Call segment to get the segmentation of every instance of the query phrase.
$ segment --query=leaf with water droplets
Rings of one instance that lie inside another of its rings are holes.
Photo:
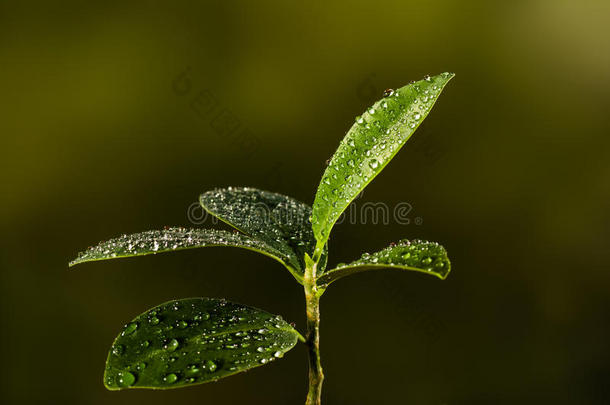
[[[337,149],[323,175],[316,194],[313,206],[312,227],[317,242],[315,258],[317,260],[333,226],[347,206],[386,165],[396,154],[426,117],[446,84],[454,75],[450,73],[443,73],[408,85],[396,90],[386,91],[383,98],[358,117]]]
[[[255,308],[218,299],[204,298],[190,298],[165,303],[145,312],[126,325],[114,342],[108,355],[104,377],[104,385],[111,390],[135,388],[169,389],[209,382],[272,362],[294,347],[298,339],[303,339],[297,331],[280,317]]]
[[[293,258],[285,252],[274,247],[266,242],[246,235],[219,230],[205,229],[191,229],[176,227],[125,235],[103,242],[80,253],[76,259],[70,262],[70,266],[85,262],[146,255],[194,248],[205,247],[223,246],[244,248],[264,254],[278,261],[288,267]]]
[[[200,202],[204,209],[224,222],[245,233],[258,239],[262,240],[292,258],[289,268],[297,280],[301,282],[305,266],[304,259],[305,253],[312,255],[316,244],[310,221],[311,213],[311,208],[307,205],[290,197],[279,194],[247,187],[231,187],[222,189],[217,189],[203,193],[200,197]],[[319,268],[322,272],[326,264],[327,248],[325,246]]]
[[[437,243],[420,240],[402,240],[378,252],[371,254],[366,253],[359,259],[348,264],[340,264],[335,268],[327,272],[318,279],[319,286],[326,286],[339,278],[364,271],[389,269],[408,270],[421,272],[435,276],[441,279],[445,279],[450,271],[451,265],[444,247]]]

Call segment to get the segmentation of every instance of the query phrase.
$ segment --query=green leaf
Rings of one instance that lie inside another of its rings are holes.
[[[265,242],[242,234],[218,230],[203,229],[168,228],[163,230],[156,230],[121,236],[101,243],[80,253],[76,259],[70,262],[70,266],[85,262],[111,259],[146,255],[202,247],[221,246],[238,247],[247,249],[261,253],[277,260],[288,267],[288,263],[293,259],[288,255]]]
[[[340,264],[334,269],[330,270],[318,279],[319,286],[326,286],[338,279],[350,275],[369,270],[392,269],[407,270],[416,271],[435,276],[441,279],[445,279],[450,272],[451,266],[445,248],[437,243],[420,240],[401,240],[401,241],[373,254],[364,253],[360,259],[347,264]]]
[[[164,389],[181,387],[213,381],[274,361],[295,346],[300,334],[280,317],[255,308],[218,299],[204,298],[190,298],[165,303],[142,314],[126,325],[114,342],[108,355],[104,377],[104,385],[111,390],[127,388],[143,388]]]
[[[230,187],[222,189],[217,189],[203,193],[200,197],[200,202],[204,209],[221,220],[244,233],[261,240],[278,250],[291,257],[290,265],[299,276],[297,280],[302,279],[305,266],[304,259],[305,253],[312,255],[316,244],[311,225],[310,219],[312,212],[309,206],[295,199],[279,194],[247,187]],[[322,271],[326,265],[327,247],[324,247],[320,267]]]
[[[347,206],[386,165],[397,153],[429,113],[445,85],[454,75],[449,72],[407,85],[395,91],[388,92],[385,97],[377,102],[358,118],[337,149],[323,175],[316,194],[313,209],[312,226],[317,242],[315,259],[317,260],[333,226]]]

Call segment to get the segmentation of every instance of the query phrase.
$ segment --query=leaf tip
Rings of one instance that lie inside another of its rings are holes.
[[[435,81],[436,79],[438,83],[440,83],[443,88],[449,81],[455,77],[455,73],[453,72],[444,72],[435,77]]]

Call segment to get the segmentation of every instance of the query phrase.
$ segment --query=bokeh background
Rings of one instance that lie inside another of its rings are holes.
[[[174,298],[197,296],[223,297],[269,310],[304,327],[303,292],[281,266],[268,258],[236,249],[205,249],[118,261],[87,264],[68,271],[67,262],[88,245],[121,234],[174,225],[192,226],[188,211],[200,192],[219,186],[246,185],[288,194],[310,204],[327,160],[357,115],[389,88],[444,71],[457,72],[430,116],[398,156],[356,202],[411,203],[410,224],[339,224],[331,241],[331,264],[349,260],[404,237],[440,241],[450,252],[454,270],[445,282],[416,273],[369,273],[347,278],[330,287],[323,299],[322,351],[326,375],[324,398],[326,404],[606,404],[610,402],[610,276],[607,255],[610,232],[610,3],[606,1],[403,1],[312,2],[250,1],[100,2],[1,2],[0,11],[1,254],[1,398],[3,403],[134,404],[293,404],[303,403],[306,390],[306,351],[300,346],[274,364],[212,384],[180,390],[108,392],[101,385],[106,351],[123,324],[150,307]],[[214,99],[214,112],[201,108],[203,100]]]

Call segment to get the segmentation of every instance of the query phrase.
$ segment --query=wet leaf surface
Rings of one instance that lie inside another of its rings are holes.
[[[318,279],[318,284],[322,286],[327,285],[340,278],[353,274],[365,271],[389,269],[416,271],[432,275],[444,280],[450,272],[451,265],[444,247],[435,242],[431,242],[419,240],[401,240],[401,241],[373,254],[364,253],[361,258],[348,264],[341,263],[335,268],[330,270]]]
[[[279,194],[247,187],[231,187],[205,192],[200,197],[200,202],[204,209],[228,224],[248,235],[255,237],[265,242],[290,258],[290,265],[297,274],[297,279],[301,278],[305,267],[304,258],[305,253],[312,255],[316,244],[310,220],[312,212],[309,206],[292,198]],[[320,268],[325,268],[327,250],[325,248]]]
[[[190,298],[165,303],[143,313],[126,325],[113,344],[108,356],[104,377],[104,383],[108,389],[141,388],[170,389],[213,381],[272,362],[281,357],[295,345],[299,336],[298,332],[280,317],[255,308],[218,299],[204,298]]]
[[[450,73],[443,73],[408,85],[396,90],[387,91],[382,98],[360,116],[356,117],[356,121],[338,147],[323,175],[317,191],[313,207],[312,225],[318,248],[322,247],[327,241],[332,227],[346,208],[374,177],[378,175],[411,136],[431,110],[436,100],[447,83],[454,75]]]
[[[264,254],[277,260],[286,265],[292,259],[286,253],[277,249],[265,242],[242,234],[210,229],[190,229],[177,227],[125,235],[102,242],[80,253],[74,261],[70,262],[70,266],[86,262],[147,255],[194,248],[223,246],[244,248]]]

